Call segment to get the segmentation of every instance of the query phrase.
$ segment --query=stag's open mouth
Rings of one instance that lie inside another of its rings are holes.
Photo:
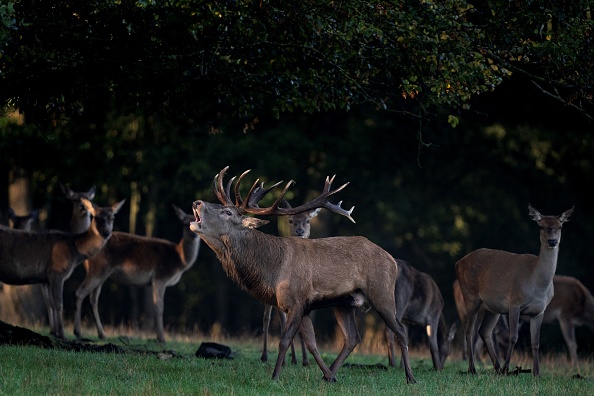
[[[199,230],[201,230],[202,223],[201,218],[199,214],[199,209],[194,204],[192,209],[195,219],[195,221],[190,223],[190,230],[194,232],[199,232]]]

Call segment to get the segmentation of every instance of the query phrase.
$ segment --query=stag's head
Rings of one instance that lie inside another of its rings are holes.
[[[545,246],[549,249],[554,249],[558,247],[561,239],[561,233],[562,227],[565,222],[569,221],[573,213],[574,209],[573,207],[558,216],[546,215],[548,216],[541,215],[536,209],[529,205],[529,216],[539,225],[541,230],[540,233],[541,246]]]
[[[234,187],[235,202],[231,197],[231,190],[235,177],[231,178],[225,187],[223,183],[223,179],[228,167],[224,167],[214,178],[214,191],[221,204],[210,203],[199,200],[195,201],[192,206],[195,219],[190,226],[191,230],[201,235],[217,238],[238,229],[253,229],[268,223],[268,220],[263,220],[253,217],[247,216],[247,214],[264,215],[295,215],[312,211],[319,208],[325,208],[348,218],[354,222],[351,216],[354,207],[347,211],[340,206],[342,201],[337,204],[331,204],[327,199],[347,186],[348,182],[334,190],[330,190],[333,179],[327,177],[323,192],[315,199],[297,207],[281,207],[281,203],[288,189],[295,182],[289,181],[271,206],[262,208],[258,206],[258,202],[271,190],[280,185],[282,181],[265,188],[263,182],[259,184],[259,178],[255,181],[244,199],[240,191],[240,182],[249,170],[240,175]]]

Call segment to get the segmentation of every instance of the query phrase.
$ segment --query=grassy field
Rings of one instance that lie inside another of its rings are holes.
[[[594,361],[582,360],[576,368],[568,364],[565,357],[544,356],[541,360],[541,376],[534,379],[531,374],[496,376],[489,365],[479,365],[477,376],[466,375],[467,363],[461,360],[459,352],[454,352],[441,373],[433,371],[428,351],[411,350],[412,368],[418,384],[406,385],[403,369],[354,366],[380,364],[387,366],[386,355],[356,351],[345,362],[351,365],[340,368],[335,384],[322,381],[321,372],[313,360],[311,366],[291,365],[288,360],[278,380],[271,380],[278,340],[272,339],[270,359],[266,364],[260,361],[260,339],[206,339],[201,336],[194,337],[169,335],[169,340],[165,346],[151,340],[151,334],[146,337],[115,337],[103,341],[133,349],[137,352],[123,354],[61,351],[25,346],[0,346],[0,395],[281,395],[285,396],[300,395],[501,395],[594,395]],[[230,346],[235,354],[234,359],[218,360],[196,358],[195,353],[202,341],[214,341]],[[532,359],[528,356],[514,356],[512,367],[530,368]],[[321,346],[325,362],[331,362],[338,351],[335,346]]]

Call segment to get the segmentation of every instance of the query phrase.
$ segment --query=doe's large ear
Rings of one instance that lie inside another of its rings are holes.
[[[242,219],[242,225],[247,228],[251,228],[254,229],[262,226],[269,223],[269,221],[268,220],[264,220],[253,217],[247,217],[247,216]]]
[[[571,218],[573,214],[574,210],[575,207],[572,207],[572,208],[566,211],[561,215],[559,216],[559,220],[563,223],[569,221]]]

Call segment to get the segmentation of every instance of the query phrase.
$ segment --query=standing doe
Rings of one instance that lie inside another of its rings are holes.
[[[82,283],[76,291],[76,307],[74,333],[77,338],[81,338],[81,319],[82,301],[91,293],[90,300],[99,338],[105,338],[105,334],[100,318],[98,307],[98,301],[103,283],[109,278],[120,284],[141,286],[152,284],[154,316],[157,338],[161,342],[165,341],[163,320],[164,306],[164,296],[167,287],[172,286],[178,283],[183,273],[193,266],[198,255],[200,244],[200,238],[188,228],[194,217],[173,205],[176,214],[183,226],[183,236],[178,244],[164,239],[150,237],[146,237],[124,232],[114,232],[110,239],[99,253],[93,257],[85,261],[86,276]]]
[[[227,166],[214,177],[215,193],[222,205],[198,200],[192,204],[195,218],[190,227],[216,254],[228,277],[262,303],[276,307],[287,314],[287,324],[280,339],[278,356],[272,377],[278,379],[289,346],[298,331],[321,370],[326,381],[335,381],[338,369],[360,341],[355,318],[355,310],[362,302],[374,308],[387,325],[396,335],[401,350],[407,384],[416,382],[410,366],[407,342],[404,327],[397,317],[394,290],[399,271],[397,262],[388,252],[363,237],[336,237],[313,239],[275,236],[263,233],[255,229],[269,221],[246,216],[246,212],[257,215],[292,215],[323,207],[352,219],[351,212],[327,201],[329,197],[345,188],[347,183],[334,190],[330,190],[333,179],[327,177],[322,194],[313,200],[294,208],[282,208],[278,205],[293,181],[288,182],[281,194],[270,207],[261,208],[257,204],[268,191],[277,186],[280,182],[266,189],[257,179],[243,200],[239,191],[239,186],[242,179],[249,171],[244,172],[235,183],[235,203],[230,196],[233,177],[224,188],[223,179]],[[314,331],[309,312],[324,307],[333,307],[336,319],[345,337],[345,343],[333,363],[328,367],[317,350]],[[366,301],[355,301],[351,295],[356,292],[365,297]]]
[[[468,349],[469,373],[476,374],[474,359],[474,335],[477,330],[477,316],[480,310],[484,310],[483,322],[480,328],[479,333],[485,344],[496,371],[504,374],[508,372],[511,355],[518,338],[519,316],[530,317],[530,329],[533,360],[532,375],[539,376],[539,352],[540,330],[545,310],[553,296],[553,277],[556,270],[562,226],[571,218],[574,208],[570,209],[558,216],[543,216],[529,204],[529,215],[540,226],[540,251],[538,256],[530,254],[516,254],[505,251],[482,248],[471,252],[457,262],[455,266],[456,273],[463,295],[468,315],[464,324],[465,334]],[[510,330],[510,341],[503,367],[501,367],[493,346],[492,331],[498,320],[500,315],[508,315]]]
[[[111,236],[115,215],[124,203],[124,199],[110,207],[94,207],[92,203],[83,197],[81,201],[92,218],[89,228],[84,232],[76,234],[54,230],[34,232],[10,229],[0,225],[0,281],[13,285],[34,284],[38,283],[42,285],[48,306],[48,313],[51,334],[59,338],[64,338],[63,313],[63,284],[70,276],[75,268],[85,260],[97,254]]]

